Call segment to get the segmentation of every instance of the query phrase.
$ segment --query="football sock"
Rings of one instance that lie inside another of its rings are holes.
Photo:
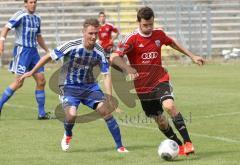
[[[7,102],[8,99],[13,95],[15,91],[13,90],[9,87],[7,88],[6,88],[2,95],[2,97],[0,101],[0,111],[1,111],[3,106],[5,102]]]
[[[38,104],[38,115],[41,117],[45,116],[45,108],[44,110],[45,102],[45,91],[43,90],[36,90],[35,93],[36,100]]]
[[[183,144],[182,143],[181,141],[173,131],[172,127],[169,125],[169,127],[167,129],[163,130],[159,128],[162,133],[168,138],[175,141],[179,146]]]
[[[72,136],[72,130],[74,126],[74,123],[71,123],[64,121],[64,125],[65,131],[66,136]]]
[[[120,130],[118,125],[115,119],[113,118],[115,117],[112,117],[108,119],[105,119],[106,125],[107,123],[108,128],[112,135],[116,144],[116,147],[119,148],[123,146],[122,144]]]
[[[182,113],[178,113],[175,117],[172,118],[172,120],[177,130],[178,130],[182,137],[184,141],[184,143],[187,142],[191,142],[186,126],[183,118],[181,114]]]

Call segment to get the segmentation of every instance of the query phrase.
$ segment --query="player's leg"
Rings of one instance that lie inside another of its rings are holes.
[[[67,151],[70,147],[70,142],[72,138],[73,135],[72,130],[74,126],[77,114],[77,110],[78,106],[80,103],[80,99],[74,98],[76,97],[68,96],[63,96],[63,103],[62,101],[63,108],[65,112],[64,127],[65,131],[61,142],[61,146],[63,151]]]
[[[177,111],[175,105],[174,106],[174,101],[171,99],[167,99],[162,102],[164,108],[172,118],[172,120],[174,124],[176,129],[178,130],[184,141],[185,147],[185,153],[187,154],[195,152],[188,132],[186,125],[184,121],[184,119],[180,112]]]
[[[0,115],[4,104],[11,98],[16,90],[22,87],[23,83],[23,80],[22,82],[18,81],[18,78],[21,77],[17,75],[14,80],[4,91],[0,100]]]
[[[44,75],[44,67],[41,67],[33,76],[34,79],[36,83],[35,92],[35,96],[38,106],[38,120],[42,120],[51,119],[50,112],[45,113],[45,102],[46,98],[45,91],[45,87],[46,81]],[[37,63],[40,59],[40,57],[36,48],[32,48],[30,53],[31,57],[30,63],[27,69],[27,70],[31,70]]]
[[[90,85],[92,86],[87,85],[82,95],[82,97],[81,102],[85,105],[89,107],[94,110],[96,110],[105,121],[112,136],[115,142],[116,146],[118,152],[128,152],[122,144],[121,135],[120,131],[119,126],[115,119],[112,115],[112,113],[116,108],[108,103],[107,102],[105,97],[98,84],[96,83],[94,84]]]
[[[185,153],[187,154],[194,151],[194,150],[193,146],[191,151],[186,151],[186,145],[190,144],[190,145],[192,144],[186,127],[184,120],[180,112],[178,112],[174,103],[173,89],[170,83],[171,82],[163,82],[158,85],[159,91],[159,95],[162,106],[168,113],[171,117],[175,127],[178,131],[182,137],[184,142]],[[188,146],[187,148],[189,148]]]
[[[45,78],[43,73],[35,73],[33,76],[34,79],[36,83],[35,92],[35,96],[38,106],[38,118],[39,120],[44,119],[49,119],[51,118],[49,114],[45,112],[45,90],[44,90],[46,82]]]
[[[61,144],[62,149],[63,151],[67,151],[70,147],[70,142],[72,138],[72,130],[74,126],[77,114],[77,108],[74,106],[70,106],[65,109],[65,115],[64,126],[65,132],[62,139]]]
[[[120,129],[118,124],[114,117],[113,117],[111,113],[115,110],[109,110],[109,106],[110,107],[106,101],[102,102],[97,103],[96,107],[96,111],[102,116],[105,121],[112,136],[114,140],[116,145],[117,151],[122,153],[127,152],[129,151],[123,146],[121,136]]]
[[[162,113],[163,113],[162,104],[161,106],[160,100],[141,100],[141,104],[144,111],[147,117],[150,117],[154,118],[155,121],[158,126],[159,130],[168,138],[173,140],[178,143],[179,146],[183,145],[181,141],[174,132],[168,121]]]
[[[3,106],[11,97],[17,89],[21,88],[21,87],[23,84],[23,82],[20,82],[16,79],[18,79],[20,75],[24,74],[26,71],[26,69],[29,64],[28,62],[27,64],[27,58],[24,56],[29,53],[29,50],[24,48],[20,46],[15,46],[13,52],[13,58],[11,62],[10,63],[9,67],[9,71],[15,74],[16,76],[14,80],[4,91],[1,98],[0,103],[0,113],[1,111]]]
[[[171,117],[174,124],[176,128],[179,132],[183,138],[184,142],[191,142],[186,126],[185,121],[184,123],[184,119],[180,112],[177,111],[175,105],[174,106],[174,101],[171,99],[167,99],[162,102],[164,108],[168,113]]]
[[[168,113],[171,117],[174,124],[176,128],[179,132],[183,138],[184,142],[184,143],[189,142],[191,142],[186,126],[183,118],[180,112],[178,112],[174,103],[173,89],[170,83],[168,82],[163,82],[159,84],[157,88],[159,88],[159,95],[162,106]]]

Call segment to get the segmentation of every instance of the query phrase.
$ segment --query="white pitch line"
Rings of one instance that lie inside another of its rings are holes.
[[[231,116],[240,115],[240,114],[239,110],[238,112],[223,113],[222,113],[211,115],[204,116],[192,117],[192,119],[208,118],[211,118],[225,116]],[[37,110],[37,109],[36,107],[32,107],[21,105],[15,105],[6,103],[4,104],[10,107],[21,108],[32,109]]]
[[[193,117],[193,119],[207,118],[211,118],[225,116],[231,116],[240,115],[240,112],[232,112],[228,113],[222,113],[211,115],[205,116]]]
[[[189,133],[194,136],[205,138],[216,140],[222,141],[230,143],[239,143],[239,141],[228,138],[216,136],[212,136],[204,134],[192,133],[193,132]],[[130,127],[138,128],[142,129],[155,130],[159,130],[158,128],[154,128],[143,126],[129,124],[123,123],[119,123],[120,125]]]
[[[233,143],[239,143],[240,141],[235,140],[233,139],[222,137],[216,136],[212,136],[204,134],[203,136],[203,134],[193,133],[191,132],[190,134],[194,136],[206,138],[213,139],[226,142]]]
[[[189,133],[194,136],[205,138],[217,140],[231,143],[239,143],[239,141],[233,139],[222,137],[216,136],[212,136],[204,134],[192,133],[193,132]],[[120,125],[129,127],[140,128],[152,130],[158,130],[158,128],[153,128],[144,126],[129,124],[119,122]],[[231,113],[224,113],[212,115],[207,116],[203,116],[200,118],[209,118],[221,116],[225,116],[228,115],[228,116],[240,114],[240,112],[233,112]],[[14,105],[6,103],[6,105],[12,107],[19,108],[34,109],[34,110],[38,108],[36,108],[20,105]]]
[[[38,110],[38,109],[37,107],[36,109],[37,105],[34,107],[27,106],[21,105],[16,105],[5,103],[4,107],[6,105],[7,106],[16,108],[27,109]]]

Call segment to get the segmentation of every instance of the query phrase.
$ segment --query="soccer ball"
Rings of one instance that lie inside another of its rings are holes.
[[[158,155],[163,159],[169,161],[174,159],[178,156],[179,148],[178,144],[174,141],[169,139],[165,139],[167,140],[162,141],[158,148]]]

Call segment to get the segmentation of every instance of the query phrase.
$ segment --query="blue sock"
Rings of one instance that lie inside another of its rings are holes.
[[[106,122],[110,132],[111,132],[112,135],[116,144],[116,147],[119,148],[123,146],[122,144],[120,130],[118,125],[115,119],[113,118],[115,117],[111,117],[111,118],[105,120],[105,122]]]
[[[5,102],[7,102],[8,99],[13,95],[15,91],[13,90],[9,87],[7,88],[6,88],[2,95],[2,97],[0,101],[0,111],[1,111],[3,106]]]
[[[66,136],[72,136],[72,130],[74,126],[74,123],[69,123],[65,121],[64,120],[64,124],[65,132]]]
[[[45,116],[45,108],[44,110],[45,102],[45,91],[43,90],[36,90],[35,93],[36,100],[38,104],[38,115],[41,117]]]

